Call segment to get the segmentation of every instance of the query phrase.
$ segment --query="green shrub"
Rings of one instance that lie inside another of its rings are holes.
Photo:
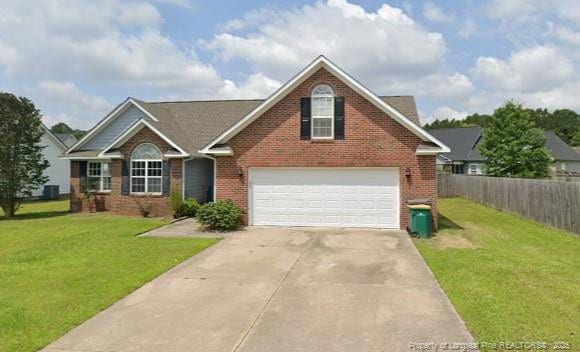
[[[218,230],[222,231],[235,229],[240,225],[242,217],[243,211],[240,207],[236,206],[231,200],[219,200],[213,203],[208,203],[200,207],[197,213],[197,218],[200,223],[212,230]]]
[[[183,202],[182,195],[180,190],[172,190],[170,193],[169,201],[171,209],[172,209],[174,218],[178,218],[182,216],[183,210]]]
[[[200,204],[198,203],[196,199],[190,198],[183,200],[181,215],[181,216],[194,217],[195,217],[197,213],[200,208]]]

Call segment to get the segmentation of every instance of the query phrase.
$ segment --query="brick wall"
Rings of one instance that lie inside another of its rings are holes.
[[[79,176],[80,172],[80,161],[71,161],[71,166],[70,170],[71,174],[70,187],[70,211],[75,212],[88,212],[105,211],[109,209],[110,194],[106,193],[94,193],[94,200],[87,199],[85,194],[82,193]]]
[[[112,160],[112,189],[110,193],[106,194],[97,194],[96,198],[103,206],[98,210],[108,210],[115,214],[136,216],[140,215],[137,201],[143,205],[152,204],[153,206],[151,216],[171,216],[172,212],[169,205],[168,196],[142,196],[132,195],[124,196],[121,191],[122,183],[122,160]],[[165,153],[173,148],[151,130],[145,127],[129,140],[120,148],[120,152],[128,158],[130,158],[132,151],[139,145],[143,143],[151,143],[155,145],[164,153]],[[71,161],[71,211],[88,211],[91,209],[88,205],[83,195],[79,193],[79,162]],[[181,190],[182,180],[182,159],[170,159],[171,173],[171,190]]]
[[[234,157],[218,157],[217,168],[217,199],[231,199],[245,210],[247,219],[248,189],[248,168],[253,167],[400,167],[401,203],[401,228],[406,227],[408,222],[406,200],[421,197],[431,198],[434,203],[434,215],[436,215],[436,169],[435,156],[415,156],[415,149],[422,141],[410,131],[385,114],[324,69],[321,69],[236,136],[228,143],[234,149]],[[312,89],[319,83],[331,84],[336,95],[345,97],[345,139],[328,141],[300,140],[300,98],[309,96]],[[407,178],[405,174],[406,167],[410,169],[411,177]],[[239,177],[239,168],[241,168],[244,176]]]

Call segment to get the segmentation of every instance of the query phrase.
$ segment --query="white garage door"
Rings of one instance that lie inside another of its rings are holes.
[[[250,168],[250,223],[254,225],[347,227],[399,228],[399,168],[289,168],[285,169],[273,168]]]

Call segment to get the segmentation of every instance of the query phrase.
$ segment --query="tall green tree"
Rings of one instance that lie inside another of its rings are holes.
[[[86,133],[86,131],[72,128],[64,122],[60,122],[52,126],[50,130],[52,132],[56,134],[70,134],[74,135],[77,139],[81,139]]]
[[[565,143],[573,145],[573,140],[575,135],[580,132],[580,115],[572,110],[566,109],[558,109],[550,113],[547,109],[537,109],[532,111],[533,117],[536,127],[555,132]]]
[[[489,117],[489,115],[474,113],[476,114],[468,115],[464,120],[452,119],[437,119],[430,123],[425,124],[423,127],[427,129],[456,128],[478,126],[485,127],[487,121]]]
[[[580,146],[580,129],[574,136],[571,142],[571,145],[574,146]]]
[[[48,181],[47,177],[43,176],[43,172],[49,165],[48,161],[44,159],[42,151],[44,147],[40,144],[43,133],[40,112],[29,99],[22,97],[17,97],[13,94],[0,92],[0,206],[3,210],[6,218],[13,217],[23,197],[31,196],[33,191]]]
[[[484,138],[479,147],[482,155],[487,158],[486,169],[487,173],[493,176],[506,177],[539,178],[548,176],[548,168],[551,162],[551,156],[545,146],[546,140],[541,130],[535,127],[531,112],[520,105],[511,101],[497,109],[487,121],[487,126],[484,130]]]

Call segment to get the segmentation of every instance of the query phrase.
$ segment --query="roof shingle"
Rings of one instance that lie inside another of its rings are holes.
[[[152,125],[189,153],[193,155],[198,155],[197,151],[201,149],[213,139],[226,130],[263,102],[263,99],[252,99],[250,100],[224,100],[202,101],[154,102],[137,101],[140,105],[158,119],[158,122],[151,122]],[[392,106],[419,126],[419,118],[413,96],[381,96],[380,98]]]

